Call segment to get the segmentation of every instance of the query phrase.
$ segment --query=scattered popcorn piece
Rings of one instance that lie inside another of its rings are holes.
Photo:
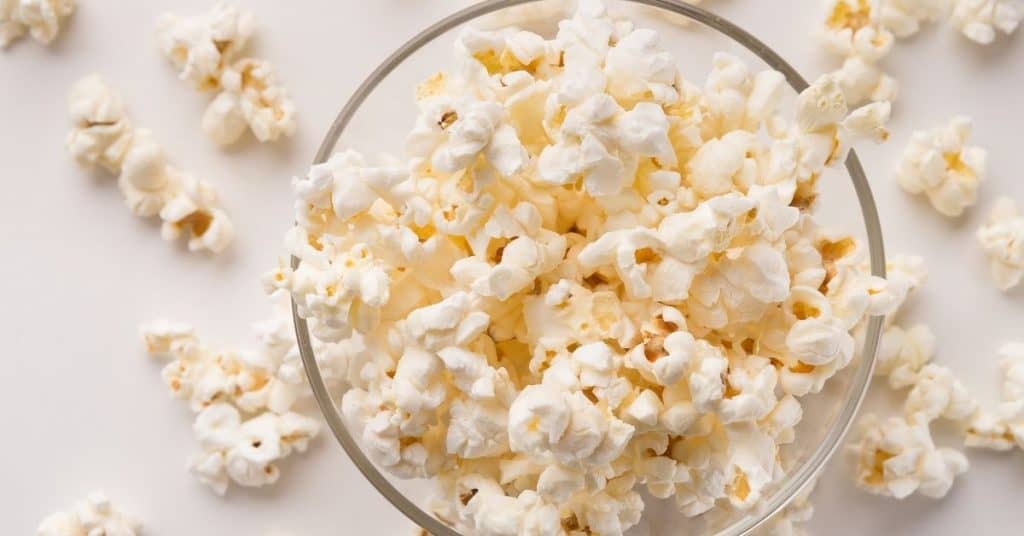
[[[916,492],[932,498],[943,498],[948,492],[957,476],[968,469],[968,461],[962,453],[948,448],[938,448],[934,445],[927,421],[909,421],[899,417],[891,417],[883,421],[876,416],[870,414],[863,417],[859,425],[859,438],[852,447],[857,459],[856,468],[856,483],[863,489],[875,494],[902,499]]]
[[[899,38],[909,37],[917,33],[924,22],[933,22],[948,14],[952,0],[888,0],[881,3],[881,11],[880,16],[881,24]]]
[[[122,536],[134,536],[141,532],[141,523],[117,509],[102,491],[98,491],[91,494],[83,501],[77,504],[74,509],[67,512],[59,512],[51,515],[42,521],[36,532],[37,536],[70,536],[93,535]]]
[[[1003,376],[1002,395],[1003,401],[993,409],[981,409],[975,413],[966,430],[965,443],[968,447],[984,448],[1001,451],[1009,450],[1016,446],[1024,450],[1024,343],[1012,342],[1004,345],[999,349],[1000,363]]]
[[[971,131],[971,119],[963,115],[952,118],[948,126],[914,133],[899,165],[896,175],[897,181],[904,190],[912,194],[926,194],[933,207],[943,215],[953,217],[961,215],[965,208],[976,203],[978,187],[985,177],[987,153],[984,149],[965,145]]]
[[[319,422],[291,410],[296,402],[306,395],[306,386],[287,308],[281,303],[274,318],[254,326],[261,344],[256,351],[215,351],[202,344],[191,327],[185,324],[161,320],[143,326],[141,330],[147,353],[172,359],[162,370],[164,380],[173,395],[188,402],[196,417],[193,427],[202,450],[190,458],[189,470],[218,494],[224,494],[231,481],[243,486],[261,486],[274,483],[279,477],[278,462],[295,452],[304,452],[308,444],[319,433]],[[348,345],[329,344],[314,340],[315,353],[326,381],[332,386],[346,378],[349,360],[359,354],[359,349]]]
[[[856,55],[874,61],[884,56],[891,50],[894,40],[892,32],[881,23],[880,3],[876,0],[827,0],[823,34],[824,44],[832,51],[844,57]]]
[[[132,129],[126,117],[123,101],[121,95],[107,86],[99,75],[93,74],[82,79],[72,86],[67,99],[68,107],[74,126],[67,139],[67,148],[79,162],[86,166],[99,165],[114,174],[120,173],[123,160],[132,143]]]
[[[118,186],[130,211],[140,217],[160,217],[163,222],[162,235],[165,240],[173,241],[187,235],[189,251],[209,251],[215,253],[223,251],[234,238],[234,228],[226,214],[219,206],[216,195],[211,185],[193,178],[167,164],[163,149],[146,129],[133,129],[126,116],[120,94],[110,88],[99,75],[93,74],[78,81],[69,91],[68,106],[74,125],[68,137],[67,148],[80,163],[87,166],[98,165],[118,176]]]
[[[857,55],[847,57],[840,69],[836,70],[833,74],[837,78],[850,105],[857,105],[870,101],[892,101],[897,97],[899,88],[898,83],[894,78],[884,73],[878,66],[876,62]]]
[[[0,4],[0,48],[4,48],[21,37],[27,32],[39,43],[48,44],[54,40],[61,31],[61,19],[70,16],[75,8],[75,0],[2,0]]]
[[[1024,6],[1015,0],[952,0],[951,22],[967,38],[977,43],[985,45],[992,43],[995,39],[998,31],[1008,35],[1015,32],[1024,16]]]
[[[220,2],[208,13],[191,18],[167,13],[161,16],[157,30],[157,36],[162,52],[180,72],[179,76],[200,91],[219,90],[218,94],[209,104],[202,118],[202,129],[217,145],[226,146],[236,143],[248,128],[261,143],[292,136],[296,127],[294,105],[287,91],[277,79],[273,68],[268,61],[240,56],[254,33],[256,24],[253,14],[230,3]]]
[[[990,213],[988,221],[977,232],[977,238],[989,261],[990,273],[1000,290],[1008,290],[1019,285],[1024,275],[1024,219],[1013,199],[1001,196],[995,203]]]
[[[963,421],[971,417],[977,407],[977,403],[967,391],[966,387],[954,376],[952,371],[946,367],[935,364],[929,364],[923,367],[907,397],[904,407],[904,412],[908,420],[930,422],[941,417],[955,421]]]
[[[902,388],[913,384],[919,372],[933,358],[935,351],[935,336],[926,325],[916,325],[908,329],[893,325],[885,329],[882,336],[876,359],[875,375],[887,376],[889,385],[893,389]]]
[[[198,479],[220,496],[227,491],[229,480],[246,487],[260,487],[275,483],[281,474],[275,463],[287,457],[293,452],[305,452],[310,439],[316,436],[319,430],[319,422],[304,416],[290,412],[279,415],[268,411],[243,421],[237,408],[227,403],[219,402],[207,407],[197,414],[193,427],[203,452],[193,456],[189,462],[189,469]]]
[[[156,30],[158,43],[163,54],[180,72],[178,76],[201,91],[219,87],[221,74],[246,45],[255,30],[255,18],[251,12],[240,9],[236,4],[221,2],[214,5],[208,13],[198,16],[188,17],[165,13],[160,16]]]
[[[285,88],[277,80],[272,66],[266,61],[246,58],[236,62],[225,69],[221,76],[222,91],[209,106],[203,118],[203,130],[219,145],[229,145],[237,141],[243,131],[240,120],[244,120],[255,137],[261,142],[276,141],[282,136],[291,137],[296,129],[294,105]]]

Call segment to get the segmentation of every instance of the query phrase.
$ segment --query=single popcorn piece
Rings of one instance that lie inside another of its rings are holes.
[[[234,4],[221,2],[215,5],[209,13],[191,18],[167,13],[161,16],[156,33],[162,51],[180,72],[180,77],[201,91],[218,90],[218,94],[208,105],[201,122],[202,129],[217,145],[226,146],[236,143],[248,128],[260,142],[276,141],[282,137],[292,137],[296,127],[294,105],[286,89],[280,83],[271,64],[264,60],[241,56],[255,29],[255,19],[252,13],[241,9]]]
[[[875,375],[886,376],[890,387],[896,389],[908,386],[914,383],[920,370],[931,360],[935,352],[935,336],[926,325],[916,325],[906,329],[893,324],[885,329],[882,336],[876,359]]]
[[[36,532],[37,536],[80,536],[85,535],[134,536],[140,533],[142,525],[138,521],[117,509],[102,491],[96,491],[69,511],[52,514],[42,521]]]
[[[986,174],[987,151],[981,148],[965,145],[971,131],[972,120],[964,115],[952,118],[948,126],[914,133],[897,169],[896,178],[899,185],[909,193],[926,195],[934,208],[943,215],[953,217],[961,215],[966,207],[973,205],[977,199],[977,191]]]
[[[402,158],[386,155],[371,159],[347,147],[294,180],[296,226],[285,236],[286,247],[300,261],[294,269],[283,264],[263,279],[268,290],[288,292],[316,339],[361,350],[349,360],[340,411],[370,459],[398,479],[431,479],[439,489],[430,511],[464,534],[621,534],[638,524],[644,507],[640,486],[656,498],[672,499],[685,517],[729,510],[754,511],[786,473],[783,461],[803,416],[802,397],[819,391],[855,358],[855,330],[867,316],[893,313],[923,277],[919,264],[902,260],[889,282],[866,271],[867,248],[850,235],[821,228],[814,213],[818,177],[843,162],[853,142],[886,139],[889,103],[850,107],[838,76],[823,76],[796,99],[795,114],[785,108],[785,76],[772,70],[756,72],[728,54],[717,54],[705,84],[686,81],[657,33],[615,17],[598,0],[582,0],[551,39],[516,28],[462,30],[455,42],[453,67],[430,75],[413,92],[416,109]],[[189,338],[169,328],[153,344],[170,346]]]
[[[60,32],[62,19],[71,15],[75,8],[75,0],[2,0],[0,4],[0,48],[4,48],[28,32],[38,43],[47,44],[52,42]]]
[[[881,24],[899,38],[909,37],[917,33],[925,22],[933,22],[949,14],[950,7],[954,0],[888,0],[881,3],[881,9],[880,16]]]
[[[255,18],[251,12],[243,10],[231,3],[222,2],[214,5],[210,12],[202,15],[189,17],[166,13],[160,16],[156,30],[158,43],[163,54],[179,71],[179,77],[200,90],[209,90],[219,87],[222,73],[245,47],[255,30]]]
[[[1008,35],[1016,31],[1021,21],[1024,17],[1024,5],[1015,0],[952,0],[951,22],[965,36],[976,43],[987,45],[993,43],[999,31]]]
[[[971,417],[978,405],[964,385],[957,379],[949,368],[934,364],[930,364],[923,367],[907,397],[904,407],[905,416],[910,420],[929,422],[939,418],[943,418],[955,421],[964,421]]]
[[[67,146],[72,155],[81,163],[88,166],[99,165],[114,174],[120,173],[123,160],[132,143],[132,129],[127,119],[121,95],[107,85],[99,75],[93,74],[82,79],[72,86],[67,99],[68,107],[74,126],[67,139]]]
[[[247,58],[237,61],[226,68],[221,75],[220,83],[223,91],[209,104],[202,121],[203,129],[218,145],[231,145],[239,139],[246,125],[259,142],[275,141],[282,137],[291,137],[296,129],[295,107],[286,89],[278,82],[273,67],[266,61]]]
[[[855,55],[847,58],[840,69],[833,72],[843,90],[845,97],[850,105],[858,105],[866,102],[887,101],[895,100],[898,95],[899,89],[898,82],[892,77],[884,73],[874,61],[866,59],[861,56]]]
[[[968,467],[967,458],[960,452],[947,448],[936,448],[926,421],[909,421],[899,417],[891,417],[883,421],[876,416],[869,414],[862,418],[859,427],[860,437],[851,448],[856,457],[856,483],[863,489],[875,494],[902,499],[916,492],[932,498],[942,498],[947,494],[957,476],[965,472]]]
[[[1002,451],[1010,450],[1016,446],[1024,450],[1024,343],[1012,342],[1004,345],[999,349],[1000,363],[1003,377],[1002,392],[1003,401],[993,409],[982,408],[976,412],[967,427],[965,437],[965,446]]]
[[[120,94],[110,88],[98,74],[83,78],[71,87],[68,98],[69,112],[75,125],[66,140],[68,149],[80,163],[86,166],[98,165],[118,176],[118,186],[130,211],[140,217],[160,217],[163,222],[161,235],[170,242],[187,235],[189,251],[223,252],[233,239],[234,229],[225,212],[220,207],[213,187],[186,174],[169,165],[162,147],[154,139],[150,130],[134,129],[126,117]]]
[[[856,55],[874,61],[884,56],[891,50],[894,40],[893,34],[881,21],[880,4],[886,3],[875,0],[826,0],[826,16],[822,34],[824,43],[831,51],[845,57]]]
[[[1005,291],[1018,286],[1024,276],[1024,218],[1013,200],[1006,197],[999,197],[991,210],[987,223],[978,230],[976,236],[989,261],[990,273],[998,288]]]
[[[189,462],[189,470],[201,481],[219,495],[225,494],[230,480],[244,487],[260,487],[275,483],[281,474],[276,463],[294,452],[305,452],[310,440],[318,434],[319,426],[317,421],[293,412],[281,414],[267,412],[243,421],[237,408],[227,403],[216,403],[207,407],[198,414],[193,427],[203,452],[192,457]]]

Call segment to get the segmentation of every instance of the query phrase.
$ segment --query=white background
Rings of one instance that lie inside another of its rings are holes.
[[[5,534],[30,534],[41,518],[100,487],[146,523],[146,533],[156,536],[262,534],[283,531],[296,535],[403,534],[409,526],[359,475],[327,433],[307,453],[284,464],[281,482],[267,490],[232,489],[224,499],[215,496],[184,472],[185,459],[195,447],[186,405],[170,399],[159,377],[160,364],[143,355],[136,335],[139,322],[162,316],[193,322],[212,343],[251,345],[249,326],[270,311],[257,277],[276,262],[282,233],[290,223],[289,177],[304,171],[334,114],[363,77],[391,51],[425,25],[465,3],[454,0],[299,1],[245,0],[262,23],[254,53],[275,63],[301,111],[297,137],[275,146],[249,142],[228,151],[217,150],[199,131],[199,119],[207,98],[180,82],[156,50],[152,31],[158,11],[197,13],[208,8],[208,0],[84,0],[60,39],[48,49],[26,39],[0,54],[0,247],[0,335],[2,339],[0,405],[2,472],[0,510]],[[1024,289],[1001,295],[991,284],[972,235],[996,195],[1008,193],[1024,203],[1024,185],[1020,169],[1024,76],[1024,36],[1017,35],[984,49],[938,25],[899,45],[886,64],[902,83],[891,144],[861,152],[880,207],[888,251],[917,253],[926,257],[932,275],[906,316],[930,324],[939,339],[938,361],[951,365],[984,402],[997,399],[996,347],[1023,334]],[[111,178],[79,169],[62,148],[68,124],[64,100],[69,85],[94,70],[123,92],[136,124],[153,130],[174,163],[215,183],[240,233],[233,248],[220,258],[199,257],[160,240],[157,226],[127,213]],[[944,501],[915,498],[900,502],[865,495],[849,484],[847,464],[834,459],[814,498],[819,512],[810,526],[815,534],[1012,534],[1020,527],[1024,459],[1019,451],[1003,454],[970,451],[971,468]],[[974,141],[990,150],[990,177],[981,190],[980,204],[958,221],[942,218],[920,199],[905,196],[892,181],[890,170],[913,128],[937,126],[956,113],[968,113],[977,120]],[[716,0],[705,3],[755,33],[807,74],[837,65],[814,45],[810,34],[820,10],[817,0]],[[886,398],[886,388],[879,383],[871,398]]]

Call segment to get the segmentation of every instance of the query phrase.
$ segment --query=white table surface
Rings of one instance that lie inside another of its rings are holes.
[[[301,111],[297,137],[279,145],[246,144],[221,152],[199,132],[199,118],[207,98],[182,84],[155,49],[153,27],[159,10],[198,13],[212,3],[206,0],[82,0],[64,35],[49,49],[25,39],[0,54],[0,176],[6,188],[0,197],[2,388],[0,392],[3,468],[0,502],[5,534],[30,534],[44,515],[64,508],[93,489],[102,487],[125,509],[141,518],[152,536],[267,534],[279,531],[297,535],[404,534],[409,525],[362,478],[326,432],[307,454],[284,463],[282,481],[267,490],[234,489],[219,499],[184,471],[185,458],[196,448],[186,405],[170,399],[159,377],[159,364],[143,355],[136,335],[139,322],[162,316],[192,321],[212,343],[251,345],[249,326],[269,311],[257,277],[274,264],[291,212],[288,178],[303,171],[340,104],[383,57],[427,23],[465,3],[455,0],[296,1],[244,0],[262,23],[255,52],[275,63]],[[1024,36],[1018,35],[983,49],[939,25],[898,46],[887,64],[903,85],[890,144],[862,152],[880,208],[888,252],[915,252],[929,260],[930,281],[914,299],[906,317],[931,324],[940,342],[937,360],[953,367],[985,402],[998,398],[995,348],[1014,337],[1023,338],[1024,289],[1002,295],[992,287],[972,234],[997,194],[1011,194],[1024,203],[1024,186],[1018,164],[1024,108]],[[68,121],[63,98],[70,83],[95,70],[123,92],[135,123],[153,130],[175,163],[214,182],[240,231],[235,246],[221,258],[198,257],[160,240],[157,225],[135,218],[125,210],[112,179],[79,169],[62,148]],[[944,501],[915,498],[900,502],[868,496],[851,486],[846,463],[834,459],[815,496],[818,513],[811,526],[815,534],[1014,534],[1020,529],[1024,474],[1022,453],[995,454],[971,451],[971,468]],[[912,129],[939,125],[955,113],[968,113],[976,119],[975,141],[990,150],[990,176],[981,191],[980,205],[956,222],[942,218],[921,200],[904,195],[891,180],[891,169]],[[716,0],[705,3],[752,31],[809,75],[835,64],[808,37],[820,10],[817,0]],[[870,405],[880,405],[887,389],[877,384]]]

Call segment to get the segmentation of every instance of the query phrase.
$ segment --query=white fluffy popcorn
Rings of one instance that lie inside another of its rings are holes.
[[[753,509],[785,473],[780,459],[803,415],[801,396],[819,391],[855,357],[852,331],[867,315],[891,312],[917,283],[912,265],[891,283],[867,275],[864,246],[848,235],[819,228],[813,216],[817,176],[843,161],[852,142],[885,139],[890,107],[884,101],[851,111],[838,78],[823,76],[797,99],[795,120],[783,120],[784,76],[774,71],[753,72],[733,56],[718,55],[705,85],[685,81],[657,34],[611,16],[600,1],[588,0],[560,25],[554,40],[510,27],[491,32],[467,28],[455,42],[455,69],[427,77],[415,90],[417,112],[402,160],[384,155],[372,160],[346,148],[294,181],[297,226],[286,236],[287,249],[301,260],[296,269],[283,267],[266,277],[267,288],[289,291],[315,337],[366,350],[349,361],[341,410],[372,461],[397,477],[435,479],[440,493],[431,509],[459,531],[483,534],[621,534],[639,521],[643,508],[638,485],[660,498],[673,498],[683,515],[697,516],[714,509]]]
[[[189,325],[162,320],[145,325],[141,331],[147,353],[172,360],[162,369],[162,376],[173,396],[188,401],[196,417],[193,427],[202,450],[190,458],[189,469],[198,479],[219,494],[224,494],[232,481],[242,486],[257,487],[274,483],[279,477],[278,463],[294,452],[304,452],[308,444],[319,432],[319,422],[292,410],[296,403],[306,395],[307,390],[287,309],[282,304],[274,318],[254,326],[260,344],[256,350],[238,351],[215,350],[201,343]],[[345,378],[349,361],[361,351],[352,345],[335,345],[314,341],[318,362],[327,382],[332,386]]]
[[[71,15],[75,8],[75,0],[2,0],[0,4],[0,48],[4,48],[27,33],[31,35],[38,43],[48,44],[54,40],[60,32],[62,20]]]
[[[826,16],[822,34],[824,43],[831,51],[846,57],[857,55],[872,60],[876,60],[887,54],[891,50],[894,40],[892,32],[881,23],[881,4],[886,4],[877,0],[826,0]]]
[[[956,477],[968,469],[967,459],[961,452],[948,448],[939,448],[934,445],[928,422],[923,420],[908,420],[898,417],[890,417],[884,421],[873,415],[867,415],[861,421],[859,428],[860,437],[851,448],[856,457],[856,483],[863,489],[875,494],[902,499],[916,492],[932,498],[941,498],[949,491]]]
[[[1015,32],[1024,16],[1024,6],[1016,0],[952,0],[951,22],[967,38],[977,43],[987,45],[994,41],[998,32],[1009,34]]]
[[[213,89],[219,86],[221,73],[243,49],[255,31],[255,18],[251,12],[240,9],[234,4],[221,2],[213,6],[208,14],[190,17],[166,13],[160,16],[156,31],[158,43],[162,53],[179,71],[179,77],[201,90]]]
[[[69,152],[84,166],[100,166],[118,177],[118,186],[130,211],[140,217],[160,217],[163,223],[161,233],[165,240],[174,241],[186,236],[189,251],[222,252],[234,239],[234,227],[219,204],[213,187],[169,165],[162,147],[154,139],[150,130],[134,129],[126,116],[121,95],[107,85],[100,76],[94,74],[79,80],[69,91],[68,108],[74,125],[66,140]]]
[[[220,496],[226,492],[230,480],[244,487],[260,487],[275,483],[281,474],[276,463],[289,456],[292,452],[305,452],[309,441],[319,432],[319,424],[316,420],[291,412],[280,414],[265,412],[243,421],[238,408],[227,403],[217,402],[198,412],[193,428],[202,450],[189,459],[189,471]]]
[[[992,207],[987,222],[976,233],[977,239],[988,259],[991,276],[1000,290],[1008,290],[1019,285],[1024,275],[1024,219],[1013,199],[1001,196]]]
[[[1004,345],[999,349],[1000,363],[1003,378],[1002,389],[1002,402],[992,408],[981,408],[974,415],[965,431],[965,443],[968,447],[985,448],[993,450],[1004,451],[1017,447],[1024,450],[1024,343],[1012,342]]]
[[[945,216],[955,217],[963,213],[964,209],[977,201],[977,191],[986,174],[987,151],[981,148],[965,145],[971,132],[972,120],[964,116],[953,117],[948,126],[930,130],[914,132],[898,166],[895,179],[906,192],[913,194],[925,194],[935,209]]]
[[[89,495],[85,500],[78,503],[72,510],[52,514],[42,521],[36,532],[37,536],[91,536],[95,535],[114,536],[134,536],[141,532],[141,523],[116,508],[102,491],[98,491]]]
[[[201,122],[203,131],[218,145],[227,146],[237,142],[248,128],[259,142],[275,141],[283,137],[291,137],[296,127],[294,105],[286,89],[277,79],[273,66],[267,61],[242,56],[245,47],[255,32],[256,23],[252,13],[241,9],[234,4],[222,2],[214,5],[208,13],[190,17],[166,13],[161,16],[157,30],[157,38],[162,52],[179,71],[179,76],[200,91],[215,90],[220,91],[207,107]]]

